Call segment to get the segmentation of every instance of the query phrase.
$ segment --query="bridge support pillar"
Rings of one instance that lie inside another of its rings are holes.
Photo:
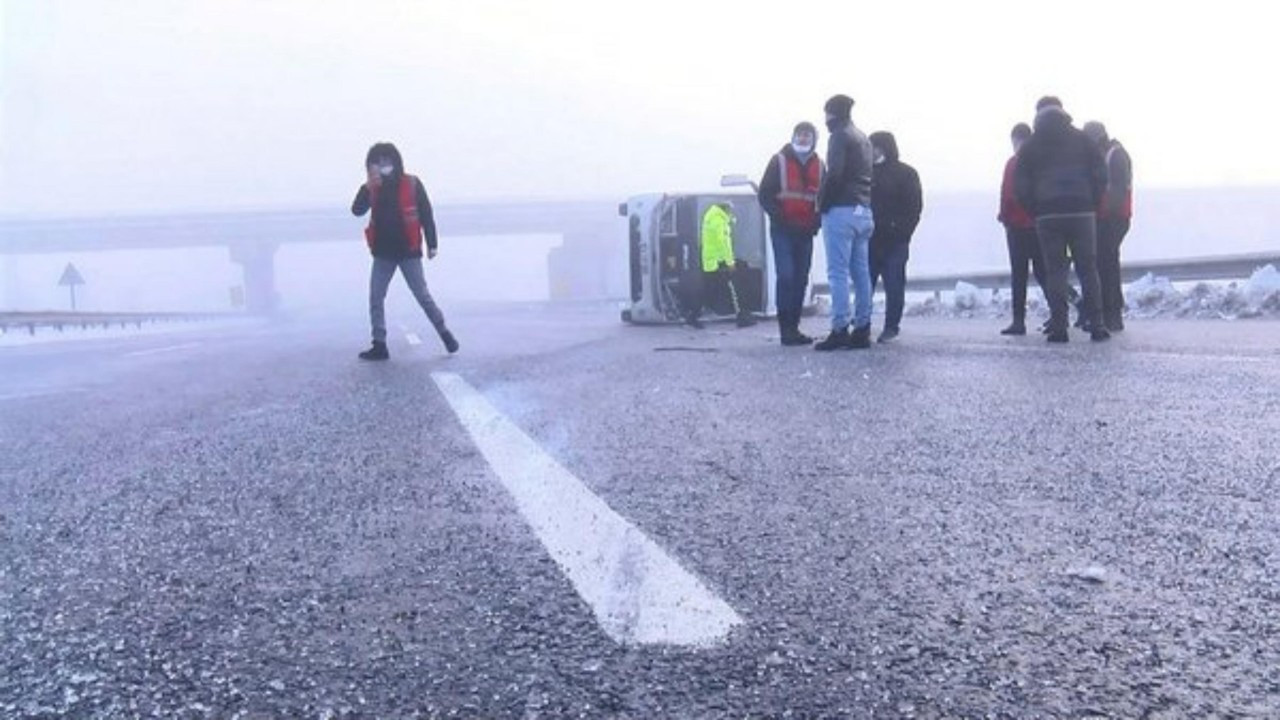
[[[274,256],[278,246],[274,242],[255,242],[234,244],[230,246],[231,260],[243,267],[245,308],[251,314],[271,314],[278,308],[278,295],[276,291],[274,277]]]

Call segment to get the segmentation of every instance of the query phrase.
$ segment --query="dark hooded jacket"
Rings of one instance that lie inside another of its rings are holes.
[[[922,188],[917,171],[909,165],[900,161],[898,148],[895,137],[890,132],[876,132],[869,137],[870,143],[884,155],[886,159],[881,163],[873,166],[871,205],[875,226],[872,242],[880,244],[909,243],[917,225],[923,209]]]
[[[1097,146],[1080,130],[1073,126],[1071,117],[1060,108],[1049,106],[1036,115],[1033,136],[1019,149],[1015,171],[1015,192],[1018,202],[1036,217],[1054,214],[1090,213],[1097,208],[1107,185],[1106,166]]]
[[[383,158],[390,159],[394,168],[392,174],[383,180],[379,188],[379,197],[372,217],[374,232],[372,253],[375,257],[394,260],[422,257],[421,244],[414,248],[407,237],[399,197],[400,183],[406,181],[402,157],[395,146],[389,143],[378,143],[369,150],[366,159],[366,167]],[[421,181],[414,177],[411,181],[416,183],[415,193],[419,219],[428,249],[437,249],[437,235],[432,207]],[[362,216],[373,207],[367,182],[359,188],[352,204],[352,214]]]
[[[828,121],[827,126],[830,133],[827,150],[827,171],[818,196],[818,212],[825,213],[834,207],[863,205],[869,208],[871,201],[872,150],[868,138],[852,123],[849,106],[842,106],[837,109],[836,119]]]

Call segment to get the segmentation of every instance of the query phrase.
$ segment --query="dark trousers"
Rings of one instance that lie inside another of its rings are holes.
[[[1101,290],[1102,317],[1109,327],[1122,324],[1125,304],[1121,279],[1120,260],[1120,246],[1130,227],[1130,220],[1126,218],[1118,219],[1098,219],[1097,224],[1097,267]]]
[[[1028,294],[1028,265],[1042,291],[1046,291],[1047,285],[1044,268],[1044,259],[1035,228],[1006,228],[1006,237],[1011,270],[1012,308],[1014,323],[1025,324],[1027,292]]]
[[[741,281],[734,268],[723,265],[714,272],[690,271],[684,278],[688,284],[687,293],[682,293],[686,300],[685,316],[686,320],[695,320],[701,317],[704,308],[718,309],[727,306],[731,313],[738,316],[747,314],[743,308],[737,286]]]
[[[784,331],[798,328],[812,264],[813,246],[813,235],[795,231],[770,223],[770,233],[775,263],[776,282],[775,297],[779,325]]]
[[[869,263],[872,293],[874,294],[879,279],[883,277],[886,302],[884,329],[899,330],[905,302],[906,267],[909,257],[909,243],[900,241],[883,243],[877,243],[874,236],[869,249]]]
[[[1055,215],[1037,218],[1036,232],[1044,255],[1046,290],[1050,311],[1050,331],[1065,332],[1069,324],[1068,305],[1070,264],[1074,261],[1082,286],[1082,299],[1081,312],[1084,318],[1095,327],[1102,327],[1099,279],[1096,262],[1096,222],[1093,212],[1067,215]]]

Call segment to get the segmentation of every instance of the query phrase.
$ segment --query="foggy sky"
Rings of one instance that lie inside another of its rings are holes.
[[[865,130],[891,129],[931,193],[959,190],[995,191],[1013,122],[1029,119],[1040,94],[1057,93],[1077,120],[1102,119],[1133,153],[1138,184],[1145,187],[1280,184],[1280,143],[1271,127],[1280,107],[1267,79],[1280,58],[1262,10],[1247,2],[1163,5],[1155,11],[1102,2],[1042,3],[810,2],[748,7],[738,2],[330,2],[326,0],[3,0],[0,23],[0,215],[62,215],[345,205],[361,181],[364,151],[375,140],[395,141],[438,202],[513,197],[622,197],[636,192],[710,188],[723,172],[759,173],[799,119],[821,124],[821,103],[836,91],[855,97],[854,120]]]

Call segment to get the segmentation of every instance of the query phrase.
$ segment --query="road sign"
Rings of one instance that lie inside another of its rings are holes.
[[[58,282],[59,286],[68,287],[70,291],[71,305],[71,310],[76,311],[76,301],[75,290],[76,286],[85,284],[85,281],[73,263],[68,263],[62,274],[61,278]]]

